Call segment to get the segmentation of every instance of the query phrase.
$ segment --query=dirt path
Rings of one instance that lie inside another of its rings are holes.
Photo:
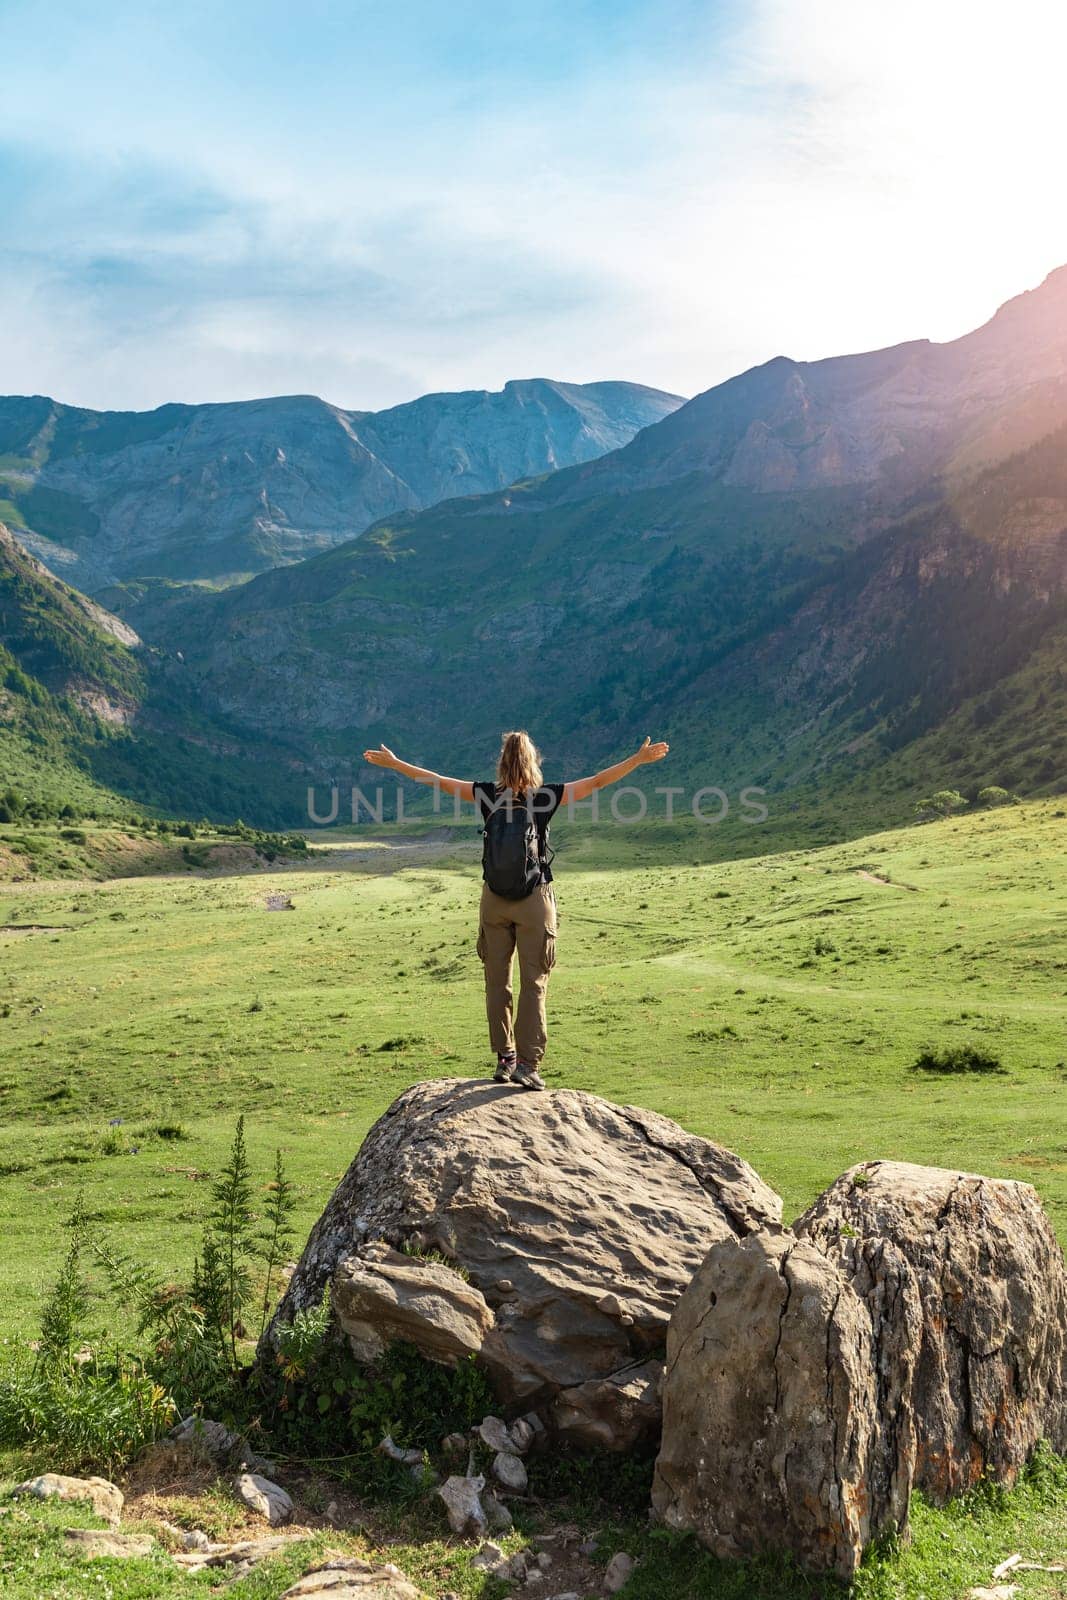
[[[887,887],[892,887],[918,893],[917,886],[909,884],[896,882],[886,877],[881,876],[864,869],[857,870],[857,876],[863,880]]]

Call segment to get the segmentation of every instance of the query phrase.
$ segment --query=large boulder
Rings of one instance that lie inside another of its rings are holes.
[[[767,1550],[790,1551],[805,1569],[851,1578],[869,1541],[884,1529],[905,1527],[913,1449],[907,1383],[898,1396],[899,1413],[887,1428],[882,1415],[870,1316],[838,1266],[812,1244],[779,1227],[715,1244],[674,1310],[668,1336],[661,1447],[653,1487],[653,1508],[671,1526],[692,1531],[721,1558],[748,1557]]]
[[[337,1321],[364,1360],[394,1339],[405,1339],[439,1362],[475,1352],[485,1364],[504,1407],[542,1405],[559,1431],[622,1449],[658,1425],[657,1366],[672,1309],[711,1246],[781,1219],[781,1201],[741,1158],[655,1114],[569,1089],[543,1095],[466,1079],[419,1083],[401,1096],[375,1125],[315,1226],[264,1344],[268,1356],[277,1323],[320,1301],[329,1283]]]
[[[914,1483],[936,1501],[945,1501],[988,1476],[1010,1483],[1042,1437],[1060,1451],[1067,1449],[1067,1273],[1062,1252],[1034,1189],[1023,1183],[889,1161],[859,1164],[841,1177],[797,1220],[794,1231],[822,1249],[853,1281],[864,1250],[876,1241],[888,1241],[911,1268],[921,1307],[918,1323],[871,1258],[857,1287],[870,1311],[881,1372],[889,1374],[914,1366],[912,1406],[920,1423]]]

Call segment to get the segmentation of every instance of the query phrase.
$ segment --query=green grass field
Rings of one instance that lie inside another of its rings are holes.
[[[1034,1183],[1063,1241],[1067,1239],[1067,817],[1062,806],[1042,801],[818,848],[715,863],[714,828],[558,824],[559,963],[550,994],[549,1086],[569,1085],[653,1108],[742,1153],[783,1196],[788,1219],[852,1162],[883,1156],[960,1167]],[[371,1123],[406,1085],[425,1076],[486,1074],[489,1064],[474,943],[479,872],[473,824],[337,842],[311,864],[279,870],[0,884],[0,1105],[0,1221],[4,1283],[0,1335],[27,1337],[65,1247],[63,1223],[81,1193],[92,1220],[148,1260],[187,1271],[210,1187],[241,1112],[260,1172],[279,1145],[299,1191],[298,1235],[313,1223]],[[911,1070],[920,1049],[963,1044],[998,1056],[1004,1072],[945,1076]],[[913,1583],[902,1568],[878,1593],[951,1596],[963,1590],[922,1570]],[[1063,1515],[1041,1523],[1045,1551],[1067,1547]],[[1057,1580],[1031,1575],[1026,1591],[1053,1595]],[[268,910],[269,896],[291,897],[293,909]],[[955,1536],[935,1523],[932,1544]]]

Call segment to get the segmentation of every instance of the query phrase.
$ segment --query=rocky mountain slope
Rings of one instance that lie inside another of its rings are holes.
[[[413,758],[466,775],[482,771],[500,726],[525,722],[544,744],[550,769],[573,777],[651,731],[672,740],[671,783],[764,786],[784,804],[855,814],[861,796],[871,822],[909,815],[921,789],[996,784],[1034,794],[1067,785],[1067,269],[963,339],[804,364],[779,359],[708,391],[606,456],[541,478],[383,518],[358,539],[219,591],[155,583],[103,591],[151,647],[135,735],[169,733],[163,766],[169,803],[189,810],[187,762],[170,760],[189,730],[218,764],[195,809],[225,808],[234,762],[253,763],[257,780],[244,816],[273,825],[300,822],[308,784],[364,778],[358,752],[381,739]],[[119,775],[125,793],[144,783],[134,742]]]
[[[502,391],[431,395],[380,413],[349,412],[310,395],[217,405],[166,405],[151,413],[101,413],[65,406],[44,397],[0,397],[0,510],[26,545],[54,570],[90,592],[130,579],[231,581],[349,540],[384,515],[419,509],[451,496],[475,495],[586,460],[614,449],[682,403],[676,397],[625,382],[577,385],[533,380],[508,383]]]
[[[127,800],[200,815],[280,814],[273,792],[279,772],[289,773],[296,758],[280,741],[259,732],[250,740],[203,706],[193,687],[162,652],[145,645],[125,623],[51,575],[0,523],[0,794],[12,788],[42,813],[55,815],[68,805],[76,813],[110,814],[128,809]]]
[[[184,657],[189,674],[218,711],[246,728],[285,727],[323,775],[346,771],[360,747],[382,738],[426,760],[474,771],[498,725],[526,721],[569,772],[598,759],[654,726],[676,746],[671,769],[704,782],[753,782],[793,790],[897,763],[895,784],[958,779],[1041,787],[1067,780],[1067,749],[1057,724],[1067,605],[1067,272],[1059,272],[964,339],[809,364],[776,361],[709,391],[610,456],[537,482],[381,522],[360,541],[195,604],[180,600],[131,611],[131,619]],[[900,754],[955,716],[976,717],[950,745],[928,747],[919,772]]]

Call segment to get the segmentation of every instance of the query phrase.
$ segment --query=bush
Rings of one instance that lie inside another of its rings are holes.
[[[136,1364],[116,1356],[99,1363],[94,1357],[63,1370],[48,1369],[17,1355],[0,1368],[0,1445],[11,1447],[47,1447],[49,1469],[76,1472],[90,1468],[115,1471],[148,1443],[164,1434],[176,1421],[173,1400]]]
[[[956,790],[942,790],[917,802],[915,810],[919,817],[947,817],[967,808],[967,800]]]
[[[913,1065],[912,1070],[946,1074],[977,1073],[1002,1073],[1006,1070],[999,1058],[971,1044],[965,1044],[936,1051],[929,1047],[923,1049]]]
[[[103,1356],[83,1346],[89,1299],[81,1264],[86,1245],[85,1219],[79,1202],[70,1221],[70,1240],[63,1266],[43,1309],[36,1352],[32,1362],[25,1351],[16,1352],[0,1370],[0,1446],[17,1447],[28,1444],[47,1446],[52,1467],[76,1471],[92,1465],[112,1470],[172,1425],[176,1408],[164,1388],[147,1376],[140,1363],[117,1354]]]
[[[244,1415],[250,1333],[245,1321],[265,1326],[278,1269],[291,1252],[293,1197],[279,1154],[258,1215],[251,1209],[258,1196],[245,1150],[243,1118],[238,1121],[229,1159],[212,1188],[212,1205],[199,1254],[186,1284],[170,1282],[101,1239],[89,1236],[80,1204],[70,1222],[70,1241],[62,1269],[42,1311],[36,1357],[30,1362],[26,1347],[0,1367],[0,1446],[47,1445],[50,1463],[77,1471],[96,1464],[111,1471],[172,1425],[176,1415],[205,1407],[226,1418]],[[90,1250],[104,1272],[113,1301],[136,1317],[132,1352],[95,1342],[87,1329],[92,1304],[81,1265]],[[163,1138],[185,1136],[179,1124],[159,1123],[154,1130]],[[105,1137],[122,1142],[113,1129]]]
[[[260,1415],[274,1445],[309,1459],[347,1457],[357,1462],[357,1477],[366,1488],[396,1483],[396,1465],[377,1453],[377,1446],[387,1433],[405,1447],[435,1450],[448,1432],[466,1432],[495,1408],[488,1376],[472,1356],[451,1369],[427,1360],[412,1345],[393,1344],[372,1367],[358,1363],[346,1342],[331,1336],[328,1305],[298,1314],[291,1326],[280,1328],[275,1368],[258,1373]]]
[[[1018,803],[1018,798],[1006,789],[999,786],[993,785],[981,789],[977,796],[977,804],[986,807],[993,807]]]

